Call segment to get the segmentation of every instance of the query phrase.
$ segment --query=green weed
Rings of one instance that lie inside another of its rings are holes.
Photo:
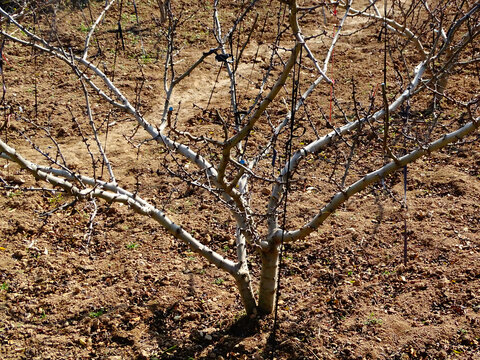
[[[97,318],[104,314],[105,313],[106,313],[105,309],[102,308],[100,309],[99,310],[90,312],[89,315],[90,318]]]
[[[47,316],[44,309],[40,309],[40,317],[43,321]]]
[[[63,201],[63,197],[61,193],[49,198],[48,201],[51,205],[55,206],[62,202]]]
[[[8,192],[8,195],[6,195],[10,198],[13,198],[17,196],[20,196],[24,193],[20,190],[18,190],[14,192]]]
[[[82,32],[85,32],[86,33],[90,31],[90,27],[86,25],[83,23],[81,23],[78,29]]]
[[[376,317],[374,313],[372,312],[369,316],[369,318],[363,323],[366,325],[382,325],[383,321],[382,319]]]

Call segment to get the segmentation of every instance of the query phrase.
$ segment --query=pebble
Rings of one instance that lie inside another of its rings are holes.
[[[21,250],[17,250],[13,253],[12,257],[15,259],[20,260],[24,257],[26,256],[26,252]]]

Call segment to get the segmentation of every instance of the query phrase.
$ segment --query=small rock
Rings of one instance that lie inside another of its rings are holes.
[[[81,288],[78,286],[76,286],[72,291],[73,295],[76,295],[80,293],[81,292]]]
[[[463,334],[461,338],[461,343],[462,345],[469,346],[474,344],[474,339],[467,334]]]
[[[146,351],[142,349],[139,354],[137,358],[139,360],[146,360],[150,359],[150,357],[147,351]]]
[[[437,284],[437,288],[443,288],[449,284],[449,282],[448,278],[444,277],[442,279],[441,278]]]
[[[87,272],[94,271],[95,269],[96,268],[92,265],[81,265],[77,266],[77,270],[78,269],[82,271]]]
[[[95,318],[91,320],[90,327],[90,332],[93,333],[97,331],[99,327],[99,319],[97,318]]]
[[[448,355],[446,351],[445,350],[442,350],[438,351],[437,355],[437,359],[444,360],[442,359],[447,359]]]
[[[26,252],[22,250],[17,250],[13,253],[12,257],[15,259],[20,260],[24,257],[26,256]]]

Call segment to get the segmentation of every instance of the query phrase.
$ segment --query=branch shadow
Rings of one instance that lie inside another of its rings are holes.
[[[194,272],[189,272],[188,287],[184,296],[191,298],[195,304],[185,309],[185,304],[180,304],[181,301],[173,301],[169,304],[150,306],[151,317],[146,323],[151,337],[156,341],[159,349],[153,358],[160,359],[186,359],[211,358],[216,359],[220,357],[227,359],[232,358],[233,354],[243,354],[245,350],[241,342],[246,338],[259,333],[261,328],[260,324],[261,318],[251,318],[245,315],[237,316],[232,312],[226,312],[216,315],[221,325],[212,326],[208,308],[204,307],[202,295],[197,289],[196,278]],[[186,336],[182,338],[171,335],[176,331],[177,335],[180,328]],[[191,270],[187,264],[185,270]]]
[[[170,319],[172,311],[170,307],[162,310],[158,309],[154,311],[149,325],[150,327],[149,331],[155,338],[158,344],[158,348],[164,350],[155,355],[155,359],[186,359],[209,358],[218,359],[220,356],[226,359],[232,358],[235,354],[242,354],[246,351],[241,342],[246,338],[258,334],[260,330],[259,319],[255,319],[245,316],[236,319],[231,323],[213,332],[205,333],[196,329],[196,322],[191,321],[192,325],[189,338],[179,339],[173,339],[170,335],[172,328],[172,324]],[[175,344],[169,346],[174,340]]]

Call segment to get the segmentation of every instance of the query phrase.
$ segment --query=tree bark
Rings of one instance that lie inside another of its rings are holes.
[[[258,308],[260,313],[269,314],[273,311],[275,301],[279,268],[279,249],[280,245],[277,244],[267,251],[263,251],[261,256],[262,264],[259,293],[259,301]]]
[[[251,284],[251,280],[248,272],[240,270],[235,276],[237,287],[239,291],[244,308],[248,316],[257,316],[257,305]]]

